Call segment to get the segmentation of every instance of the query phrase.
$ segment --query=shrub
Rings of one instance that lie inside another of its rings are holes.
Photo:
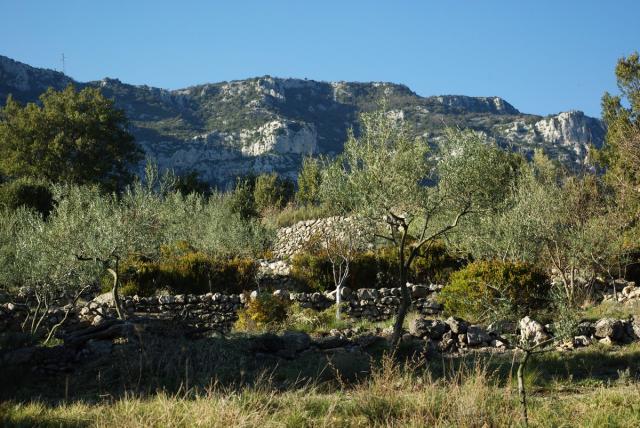
[[[271,208],[281,209],[292,200],[294,192],[294,183],[289,179],[281,178],[275,173],[269,174],[261,174],[256,179],[253,194],[257,209],[262,212]]]
[[[252,176],[248,176],[243,178],[238,178],[235,188],[230,197],[230,212],[239,214],[244,221],[258,216],[258,214],[255,199],[253,194],[255,187],[255,178]]]
[[[238,311],[238,320],[236,321],[235,328],[241,331],[257,331],[267,329],[275,329],[287,319],[287,310],[291,303],[289,300],[276,297],[269,293],[263,293],[258,295],[255,299],[250,299],[244,308]]]
[[[398,256],[394,248],[386,247],[373,251],[366,251],[354,255],[349,266],[349,274],[344,285],[352,289],[365,288],[396,287],[399,278],[398,269]],[[415,260],[409,272],[409,280],[415,283],[446,282],[452,272],[462,267],[462,262],[451,255],[442,243],[437,243],[422,251]],[[301,253],[293,256],[291,274],[301,286],[310,290],[324,290],[333,288],[333,284],[331,264],[321,250],[314,253]]]
[[[292,259],[291,270],[290,274],[303,289],[312,290],[318,290],[322,291],[330,287],[333,282],[331,271],[331,264],[327,258],[321,256],[308,253],[298,253]]]
[[[315,310],[310,308],[302,308],[298,303],[294,303],[288,308],[286,321],[283,326],[286,330],[303,331],[308,333],[327,332],[335,328],[344,328],[350,325],[350,321],[344,320],[336,320],[336,311],[335,306],[330,307],[322,311]]]
[[[238,294],[254,288],[258,265],[254,260],[246,258],[220,258],[212,257],[191,248],[183,241],[172,246],[163,246],[161,250],[161,257],[159,261],[141,260],[136,258],[127,260],[123,263],[122,270],[123,294],[153,295],[159,288],[167,288],[171,293],[186,294],[203,294],[209,292],[233,293]]]
[[[53,195],[49,187],[44,181],[28,178],[20,178],[0,185],[0,207],[4,207],[8,209],[14,210],[22,206],[35,211],[47,217],[53,208]]]
[[[543,308],[547,301],[550,285],[547,277],[530,264],[522,262],[491,260],[482,260],[471,263],[464,268],[452,274],[449,282],[443,289],[439,297],[447,312],[476,322],[515,318],[533,313]]]
[[[319,191],[321,184],[322,175],[320,162],[318,160],[311,157],[305,157],[302,162],[302,166],[298,175],[298,189],[295,196],[296,201],[303,206],[310,205],[314,205],[319,203],[320,199]]]
[[[424,283],[431,282],[441,284],[448,282],[451,274],[464,266],[465,262],[463,258],[457,257],[451,253],[443,242],[437,241],[427,248],[421,251],[413,263],[409,273],[409,276],[412,281],[418,283]]]

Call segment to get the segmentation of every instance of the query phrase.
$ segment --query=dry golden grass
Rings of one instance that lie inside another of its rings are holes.
[[[159,427],[351,427],[385,426],[408,427],[488,427],[521,426],[521,419],[516,390],[508,383],[498,386],[495,377],[484,368],[462,369],[445,378],[435,379],[427,371],[406,369],[386,358],[367,380],[355,386],[342,385],[331,389],[312,385],[300,389],[282,392],[271,387],[267,380],[255,386],[238,389],[214,388],[202,393],[157,394],[146,398],[126,397],[115,401],[95,404],[76,402],[52,406],[37,402],[22,404],[8,402],[0,405],[0,426],[34,426]],[[636,383],[628,382],[611,386],[569,391],[551,390],[532,395],[529,412],[531,426],[599,427],[603,426],[640,427],[640,389]]]

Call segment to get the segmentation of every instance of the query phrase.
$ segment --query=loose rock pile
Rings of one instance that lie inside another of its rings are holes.
[[[615,301],[623,303],[638,301],[640,301],[640,287],[636,286],[635,282],[629,281],[622,279],[618,279],[608,283],[604,291],[604,301]]]
[[[411,321],[409,329],[409,335],[425,340],[426,348],[430,350],[436,350],[440,352],[452,352],[463,351],[469,348],[479,348],[490,347],[505,350],[509,342],[494,331],[490,331],[483,326],[470,324],[462,319],[451,317],[444,321],[435,319],[430,319],[418,318]]]
[[[603,318],[595,322],[583,322],[578,325],[579,335],[574,337],[572,347],[588,346],[593,343],[597,342],[610,345],[613,344],[627,344],[640,339],[640,319],[625,319]]]

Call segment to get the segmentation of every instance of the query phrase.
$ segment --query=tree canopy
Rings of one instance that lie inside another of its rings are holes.
[[[113,101],[104,97],[97,88],[86,88],[79,91],[70,85],[61,92],[50,88],[40,96],[40,103],[28,103],[24,107],[9,96],[6,106],[0,110],[0,174],[10,177],[35,177],[57,182],[72,182],[78,184],[98,184],[105,190],[121,189],[132,180],[130,166],[140,159],[141,152],[127,128],[128,121],[123,111],[115,107]]]
[[[607,127],[607,132],[604,146],[599,158],[607,169],[606,174],[607,180],[617,190],[619,203],[625,207],[636,219],[640,213],[640,59],[637,52],[623,58],[618,61],[615,72],[620,95],[613,95],[605,93],[602,100],[603,119]]]
[[[404,124],[389,116],[382,110],[362,115],[362,128],[359,137],[350,132],[343,154],[326,168],[322,181],[321,194],[327,203],[345,213],[368,219],[380,227],[377,236],[391,243],[398,250],[400,279],[398,284],[402,291],[402,301],[395,324],[393,342],[398,343],[404,319],[410,304],[410,297],[406,284],[408,270],[422,248],[431,244],[458,226],[462,218],[490,209],[503,198],[513,175],[513,166],[506,154],[482,139],[480,135],[469,131],[448,130],[436,153],[427,156],[429,148],[426,142],[412,137]]]

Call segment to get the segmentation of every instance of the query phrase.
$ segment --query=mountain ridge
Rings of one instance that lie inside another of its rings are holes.
[[[600,148],[604,138],[604,127],[601,121],[578,111],[571,111],[545,117],[521,112],[501,97],[472,97],[461,95],[419,96],[405,85],[388,82],[328,82],[303,79],[263,76],[246,79],[202,84],[171,90],[142,85],[131,85],[112,78],[88,82],[78,82],[57,71],[32,67],[0,55],[0,104],[10,95],[22,102],[34,101],[49,85],[59,90],[71,83],[79,87],[100,87],[105,96],[113,98],[117,106],[125,110],[131,122],[132,132],[141,148],[163,168],[172,168],[179,173],[195,170],[207,181],[224,186],[230,185],[238,175],[273,171],[294,178],[304,155],[335,154],[340,152],[349,128],[357,130],[359,113],[377,108],[384,98],[390,114],[406,122],[414,132],[432,142],[441,138],[444,126],[468,127],[483,133],[500,145],[530,156],[536,148],[542,148],[553,157],[572,167],[583,167],[590,144]]]

